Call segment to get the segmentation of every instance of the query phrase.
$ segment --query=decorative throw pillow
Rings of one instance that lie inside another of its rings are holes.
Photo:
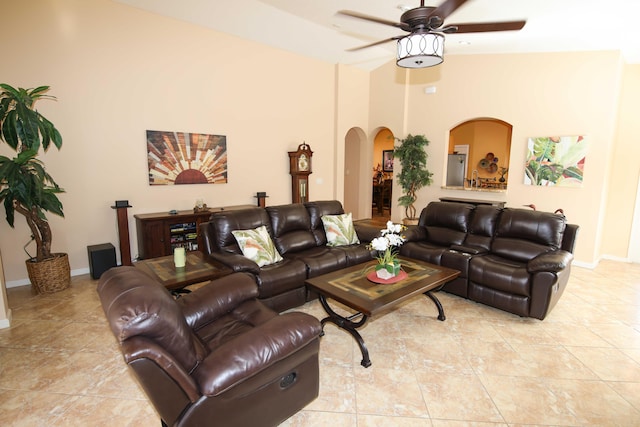
[[[276,263],[284,260],[275,247],[271,238],[265,226],[261,226],[253,230],[237,230],[232,232],[244,256],[255,262],[260,267]]]
[[[336,215],[325,215],[321,217],[327,239],[327,246],[341,246],[361,243],[360,242],[353,226],[352,213]]]

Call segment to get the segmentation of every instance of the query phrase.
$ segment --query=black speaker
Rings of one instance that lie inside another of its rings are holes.
[[[113,267],[117,266],[115,248],[111,243],[107,243],[103,244],[93,245],[87,247],[89,260],[90,271],[92,279],[99,279],[104,272]]]

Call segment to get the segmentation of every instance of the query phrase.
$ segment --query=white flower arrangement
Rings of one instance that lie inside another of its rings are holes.
[[[399,248],[405,241],[405,237],[401,233],[407,228],[403,225],[399,224],[395,224],[391,221],[387,221],[386,228],[381,230],[381,236],[373,239],[368,246],[369,249],[376,250],[379,255],[375,258],[379,261],[375,269],[388,269],[390,274],[394,270],[399,269],[399,262],[397,259]]]

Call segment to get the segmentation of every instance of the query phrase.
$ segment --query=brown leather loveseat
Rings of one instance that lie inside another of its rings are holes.
[[[134,267],[114,267],[103,274],[98,285],[98,293],[109,324],[120,345],[125,360],[137,378],[166,426],[272,426],[280,423],[298,411],[318,396],[319,384],[318,361],[320,322],[309,314],[292,312],[279,315],[257,300],[258,293],[254,278],[247,274],[237,273],[216,280],[175,300],[162,285]]]
[[[566,286],[570,272],[575,242],[579,226],[567,223],[563,215],[532,210],[448,202],[432,202],[422,210],[418,225],[406,231],[407,242],[401,247],[401,254],[461,271],[460,277],[444,286],[444,290],[466,298],[522,316],[544,319],[558,301]]]

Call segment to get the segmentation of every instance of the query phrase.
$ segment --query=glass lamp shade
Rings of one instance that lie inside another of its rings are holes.
[[[444,36],[440,34],[428,32],[429,33],[414,33],[402,38],[397,41],[397,65],[401,67],[410,68],[424,68],[434,66],[440,64],[443,60]]]

